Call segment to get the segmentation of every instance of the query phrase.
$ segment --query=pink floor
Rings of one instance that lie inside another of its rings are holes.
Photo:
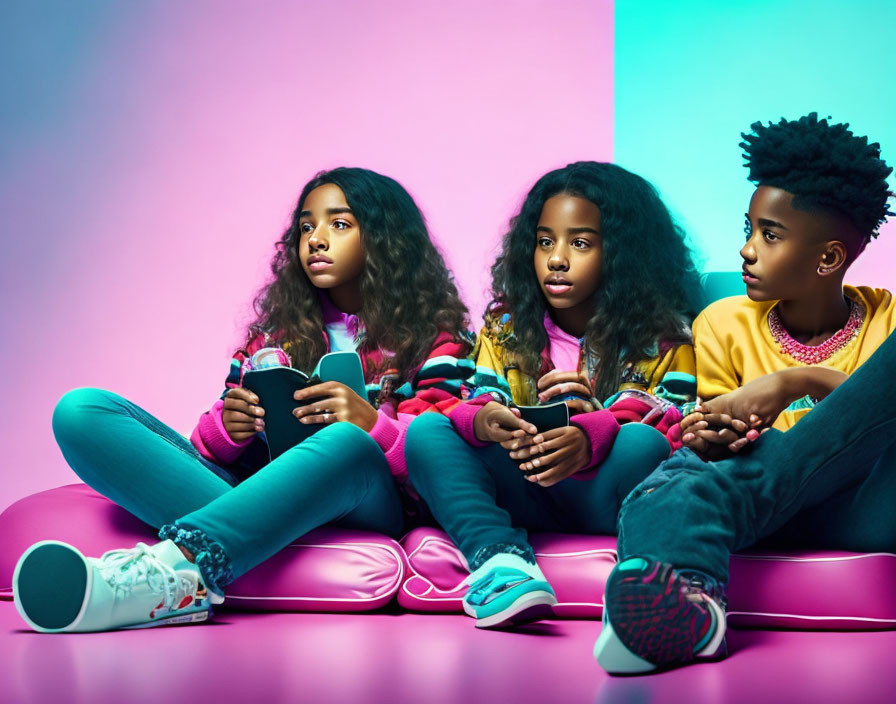
[[[515,633],[475,631],[467,617],[377,613],[364,615],[219,613],[212,624],[128,632],[50,636],[25,631],[12,603],[0,602],[0,702],[82,702],[86,703],[191,702],[222,704],[229,702],[411,702],[415,704],[459,702],[568,703],[683,702],[690,704],[792,702],[893,702],[896,698],[896,631],[869,633],[730,631],[731,657],[725,661],[641,678],[610,678],[597,667],[589,654],[600,624],[586,621],[549,621]]]

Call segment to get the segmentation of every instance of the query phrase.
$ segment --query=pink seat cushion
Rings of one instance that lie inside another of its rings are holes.
[[[347,612],[373,610],[388,603],[396,593],[405,575],[404,555],[397,542],[379,534],[360,531],[323,528],[306,535],[238,579],[228,587],[226,605],[256,610],[331,611]],[[16,502],[0,514],[0,598],[12,599],[12,574],[18,558],[31,543],[46,539],[61,540],[72,544],[88,556],[98,556],[111,549],[129,547],[140,541],[152,543],[158,540],[155,530],[85,485],[75,484],[41,492]]]
[[[896,628],[896,555],[888,553],[858,553],[823,551],[755,551],[731,556],[728,620],[730,626],[839,630],[870,630]]]
[[[611,536],[591,536],[556,534],[533,534],[530,539],[539,564],[556,593],[559,602],[554,608],[554,614],[559,617],[578,618],[601,618],[605,582],[616,561],[616,538]],[[408,610],[459,613],[463,611],[461,602],[467,588],[462,582],[468,574],[466,563],[459,550],[443,531],[433,528],[416,528],[409,533],[400,541],[408,557],[408,576],[398,593],[399,604]]]

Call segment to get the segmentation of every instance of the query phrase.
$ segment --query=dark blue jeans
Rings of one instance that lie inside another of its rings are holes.
[[[414,420],[408,431],[405,450],[409,474],[416,489],[426,501],[434,517],[458,546],[473,570],[482,562],[480,551],[495,546],[514,546],[526,555],[531,555],[526,530],[602,534],[615,534],[617,513],[623,499],[669,452],[669,445],[662,434],[647,425],[627,424],[622,427],[611,452],[594,478],[582,481],[568,478],[548,488],[526,481],[516,462],[497,444],[480,447],[472,447],[455,432],[449,420],[440,414],[426,413]]]
[[[622,558],[637,555],[703,571],[726,583],[730,553],[751,547],[760,541],[778,546],[859,551],[896,551],[896,334],[891,334],[870,359],[786,433],[772,430],[764,434],[748,452],[722,461],[705,463],[689,450],[679,451],[636,488],[626,500],[620,514],[619,552]]]

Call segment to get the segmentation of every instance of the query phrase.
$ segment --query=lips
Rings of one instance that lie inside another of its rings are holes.
[[[757,277],[748,270],[745,265],[742,269],[742,280],[747,284],[754,284],[758,282],[759,278]]]
[[[547,277],[544,281],[545,289],[552,295],[561,295],[567,292],[571,289],[573,284],[567,279],[558,275],[554,275]]]
[[[320,254],[316,254],[309,257],[306,261],[309,268],[312,272],[317,272],[325,270],[333,264],[332,260],[324,255]]]

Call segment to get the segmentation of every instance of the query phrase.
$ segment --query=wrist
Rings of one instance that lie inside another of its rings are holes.
[[[477,411],[473,419],[473,428],[476,439],[481,442],[490,442],[491,438],[488,429],[490,415],[496,407],[502,406],[495,401],[489,401]]]
[[[782,391],[782,400],[787,404],[807,395],[815,399],[821,399],[827,396],[841,383],[848,378],[846,374],[837,370],[824,367],[811,366],[787,369],[776,372]]]
[[[357,422],[357,425],[366,432],[369,433],[373,430],[379,419],[379,414],[372,406],[365,410],[364,417]]]

